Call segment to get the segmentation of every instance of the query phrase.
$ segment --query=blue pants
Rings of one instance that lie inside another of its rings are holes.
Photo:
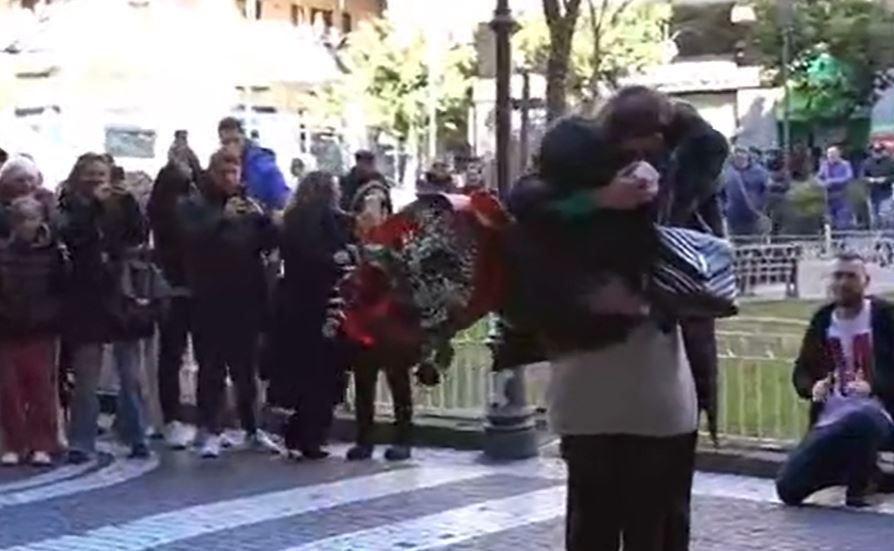
[[[865,408],[853,412],[831,425],[811,429],[805,438],[791,455],[776,480],[777,493],[781,501],[789,505],[799,505],[812,494],[827,487],[843,484],[847,486],[848,494],[863,494],[875,470],[879,450],[893,437],[891,424],[881,411],[871,408]]]
[[[71,405],[71,421],[69,431],[69,449],[90,453],[95,451],[99,411],[98,386],[102,367],[103,351],[103,344],[85,344],[74,348],[72,361],[75,378],[75,382]],[[132,446],[145,443],[146,428],[143,411],[138,372],[140,366],[139,341],[115,342],[112,346],[114,362],[119,381],[116,425],[125,444]]]
[[[854,220],[854,216],[850,205],[846,198],[842,197],[830,197],[827,204],[828,211],[830,222],[832,229],[840,231],[852,229]]]

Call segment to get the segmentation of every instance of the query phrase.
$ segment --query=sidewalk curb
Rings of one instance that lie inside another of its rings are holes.
[[[738,442],[728,442],[715,449],[706,438],[702,437],[696,453],[696,468],[700,471],[774,479],[786,458],[786,452],[782,450],[757,448]],[[467,451],[482,450],[484,443],[484,419],[475,419],[418,415],[414,418],[413,441],[415,446],[453,449]],[[351,411],[337,410],[330,434],[331,439],[336,441],[353,442],[356,434],[356,425]],[[548,457],[560,457],[558,437],[548,431],[544,419],[537,419],[537,425],[541,456]],[[378,445],[386,445],[392,441],[393,429],[391,415],[378,415],[375,422],[373,442]],[[288,413],[278,410],[263,411],[261,418],[262,426],[270,432],[280,434]],[[100,394],[103,413],[113,413],[115,409],[114,395]],[[184,404],[184,412],[187,422],[195,419],[195,406]],[[236,422],[235,412],[228,412],[225,418],[232,423]]]

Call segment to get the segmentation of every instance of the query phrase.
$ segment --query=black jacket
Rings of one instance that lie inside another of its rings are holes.
[[[815,383],[827,377],[835,368],[834,360],[826,343],[827,331],[830,325],[835,306],[831,304],[823,307],[814,315],[805,334],[800,351],[793,370],[793,383],[798,396],[808,400],[812,399],[812,390]],[[894,305],[880,298],[871,298],[871,314],[873,357],[872,376],[870,381],[873,393],[881,400],[888,412],[894,415]],[[822,408],[822,404],[812,403],[810,414],[811,425],[815,422]]]
[[[61,330],[62,301],[65,293],[66,263],[62,250],[49,229],[45,227],[36,241],[32,243],[10,240],[0,244],[0,339],[11,339],[54,335]]]
[[[244,323],[259,329],[266,311],[268,297],[264,253],[276,247],[277,230],[269,215],[259,210],[233,218],[225,215],[224,208],[228,198],[222,196],[210,186],[203,186],[203,190],[180,200],[178,210],[186,254],[185,266],[187,282],[196,306],[205,310],[212,309],[228,319],[220,318],[222,323]]]
[[[123,262],[131,250],[146,243],[148,236],[148,226],[134,197],[129,194],[116,195],[103,203],[92,197],[69,190],[60,197],[59,214],[59,235],[69,252],[71,260],[71,269],[64,310],[66,337],[75,342],[99,343],[138,337],[127,333],[115,318],[114,305],[122,292],[120,277]]]

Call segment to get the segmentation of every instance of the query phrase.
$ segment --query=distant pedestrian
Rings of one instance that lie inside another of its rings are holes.
[[[146,438],[146,423],[140,388],[140,339],[148,338],[154,330],[152,323],[135,315],[138,308],[126,288],[128,262],[137,249],[147,243],[148,227],[133,196],[121,185],[112,185],[112,167],[105,155],[89,153],[79,157],[68,179],[60,203],[60,235],[71,255],[72,269],[65,302],[64,319],[64,337],[71,348],[71,361],[75,379],[71,408],[68,461],[75,464],[86,462],[95,451],[99,405],[97,393],[103,362],[105,344],[110,343],[119,381],[119,390],[116,425],[124,442],[131,447],[131,458],[147,458],[149,454]]]
[[[331,298],[350,258],[347,248],[351,238],[350,218],[339,209],[339,188],[334,176],[326,172],[311,172],[302,180],[285,215],[280,248],[284,263],[284,275],[277,298],[277,313],[273,332],[275,356],[268,401],[294,411],[285,428],[286,447],[309,459],[320,459],[329,455],[324,449],[336,405],[342,398],[347,366],[347,355],[338,342],[325,334],[324,327],[331,305]]]
[[[52,462],[51,454],[59,450],[57,422],[58,416],[55,382],[55,357],[58,334],[61,326],[61,312],[66,273],[64,256],[45,215],[44,205],[29,195],[14,200],[10,206],[11,238],[0,243],[0,420],[5,448],[0,463],[7,466],[15,465],[30,455],[31,464],[45,467]]]
[[[213,155],[208,167],[207,180],[190,197],[180,200],[178,207],[178,224],[183,230],[186,278],[191,293],[193,334],[199,368],[197,397],[199,414],[199,428],[203,431],[202,456],[215,459],[221,452],[222,418],[227,376],[235,384],[239,418],[250,445],[258,450],[278,452],[280,448],[259,428],[256,414],[257,386],[257,357],[260,334],[267,311],[268,292],[263,255],[277,244],[277,231],[270,215],[256,202],[250,198],[241,178],[241,160],[234,152],[223,149]]]
[[[291,192],[276,162],[276,155],[272,150],[261,147],[255,139],[248,139],[242,122],[233,117],[226,117],[219,122],[218,133],[221,145],[225,148],[232,148],[233,152],[240,158],[242,169],[242,179],[248,197],[256,201],[267,211],[279,211],[285,208]]]
[[[840,149],[836,146],[828,147],[825,158],[821,163],[817,178],[825,190],[827,212],[833,230],[847,230],[853,227],[854,219],[853,212],[849,201],[848,192],[850,185],[854,179],[854,173],[850,162],[842,157]]]
[[[355,164],[346,175],[342,177],[340,181],[341,195],[341,209],[347,212],[356,212],[358,204],[357,198],[361,189],[371,182],[380,182],[384,184],[386,180],[377,167],[375,155],[371,151],[365,150],[360,150],[355,153]]]
[[[732,236],[751,236],[765,233],[771,229],[764,224],[769,221],[765,214],[769,174],[751,155],[749,151],[743,148],[735,148],[730,163],[723,174],[724,182],[723,194],[725,199],[724,208],[729,231]]]
[[[872,214],[873,223],[875,227],[887,227],[891,224],[892,206],[892,185],[894,185],[894,162],[887,148],[881,143],[874,143],[871,149],[870,156],[864,161],[862,175],[869,188],[869,198]]]

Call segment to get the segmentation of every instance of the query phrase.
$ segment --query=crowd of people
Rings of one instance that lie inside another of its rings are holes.
[[[868,215],[863,226],[875,229],[888,229],[894,224],[894,211],[892,207],[892,187],[894,183],[894,159],[889,148],[881,142],[875,142],[868,149],[868,154],[856,165],[842,155],[842,150],[837,146],[829,147],[813,169],[810,159],[802,159],[795,170],[795,154],[791,158],[792,175],[805,180],[813,176],[821,189],[825,218],[832,230],[840,231],[859,229],[857,207],[852,190],[860,181],[866,185],[865,199]],[[785,232],[787,219],[799,213],[792,212],[799,207],[791,204],[789,196],[791,185],[786,175],[782,153],[776,150],[765,153],[753,148],[735,147],[723,175],[723,188],[722,201],[730,235],[736,237],[763,236]]]
[[[218,457],[229,442],[221,436],[227,379],[234,384],[239,421],[250,448],[281,453],[279,441],[260,429],[258,419],[258,375],[271,382],[268,403],[294,411],[285,432],[285,447],[307,458],[322,459],[333,408],[342,400],[346,365],[322,330],[351,244],[391,211],[387,185],[366,151],[357,154],[358,166],[340,182],[326,171],[306,174],[293,195],[276,165],[273,153],[248,140],[240,121],[226,117],[218,127],[221,146],[204,169],[190,147],[186,132],[176,132],[167,164],[159,173],[146,206],[139,203],[124,181],[124,172],[109,155],[88,153],[78,158],[68,178],[53,193],[43,186],[40,170],[28,155],[12,155],[0,168],[0,413],[4,448],[0,463],[50,465],[65,443],[65,461],[76,464],[88,461],[95,455],[100,409],[98,386],[103,365],[113,364],[119,383],[114,430],[134,459],[149,458],[147,411],[139,374],[145,341],[159,332],[158,396],[165,425],[164,436],[170,447],[181,450],[196,442],[203,457]],[[190,342],[198,367],[196,431],[188,425],[181,401],[180,374]],[[410,393],[408,380],[399,417],[399,442],[386,454],[390,460],[409,458]],[[350,458],[363,458],[372,455],[371,419]],[[67,437],[60,440],[58,426],[60,398],[68,417]]]
[[[50,465],[62,446],[57,435],[59,371],[72,374],[66,460],[82,464],[96,454],[99,377],[107,347],[120,382],[114,430],[136,460],[148,457],[146,410],[139,385],[140,343],[159,331],[158,386],[167,444],[177,450],[196,444],[203,458],[218,458],[230,443],[222,434],[227,378],[234,384],[238,420],[250,448],[315,460],[327,457],[325,446],[335,406],[343,400],[347,375],[353,368],[358,436],[346,459],[363,460],[373,456],[373,404],[377,376],[383,371],[394,400],[395,438],[384,457],[395,462],[412,456],[412,370],[387,354],[359,363],[356,346],[336,337],[345,327],[343,282],[358,266],[357,246],[388,243],[380,230],[394,219],[388,184],[367,150],[356,153],[356,166],[341,179],[320,170],[304,175],[292,195],[270,152],[249,140],[239,120],[226,118],[218,126],[221,147],[203,169],[183,133],[177,133],[145,209],[133,197],[112,157],[84,153],[54,195],[43,188],[39,169],[27,156],[13,156],[0,167],[0,421],[5,446],[0,463]],[[548,411],[568,468],[567,549],[673,551],[688,549],[690,503],[700,411],[706,412],[710,430],[716,437],[717,365],[715,318],[727,315],[655,294],[654,267],[668,252],[660,227],[685,228],[709,241],[750,228],[745,213],[766,208],[766,173],[750,151],[734,150],[691,106],[644,87],[619,90],[594,118],[571,117],[560,120],[545,134],[532,172],[519,180],[502,202],[511,217],[501,217],[499,203],[482,201],[478,182],[457,190],[445,164],[435,164],[418,185],[419,197],[450,197],[444,204],[468,209],[467,239],[422,239],[415,268],[428,278],[443,269],[449,278],[416,282],[428,311],[407,316],[402,301],[377,302],[371,320],[423,324],[434,318],[472,322],[488,310],[498,310],[504,335],[495,346],[495,369],[546,359],[553,365]],[[798,503],[815,490],[846,478],[852,505],[865,499],[877,450],[891,434],[888,353],[894,322],[888,304],[865,297],[868,278],[860,258],[841,257],[835,274],[837,303],[821,311],[808,332],[795,372],[796,389],[817,404],[818,422],[779,478],[779,494],[785,503]],[[192,431],[180,400],[180,374],[190,342],[198,367],[196,431]],[[258,378],[269,381],[265,404],[289,410],[283,444],[260,428]],[[503,227],[497,264],[441,254],[439,247],[467,243],[484,251]],[[831,149],[820,173],[831,198],[853,172]],[[442,229],[432,211],[418,219],[400,220],[395,231]],[[473,288],[488,272],[505,275],[504,287]],[[444,356],[436,341],[419,338],[413,348]],[[432,322],[424,337],[448,338],[451,334]],[[409,341],[407,328],[397,326],[395,342]],[[838,342],[841,353],[829,354],[828,342]]]

